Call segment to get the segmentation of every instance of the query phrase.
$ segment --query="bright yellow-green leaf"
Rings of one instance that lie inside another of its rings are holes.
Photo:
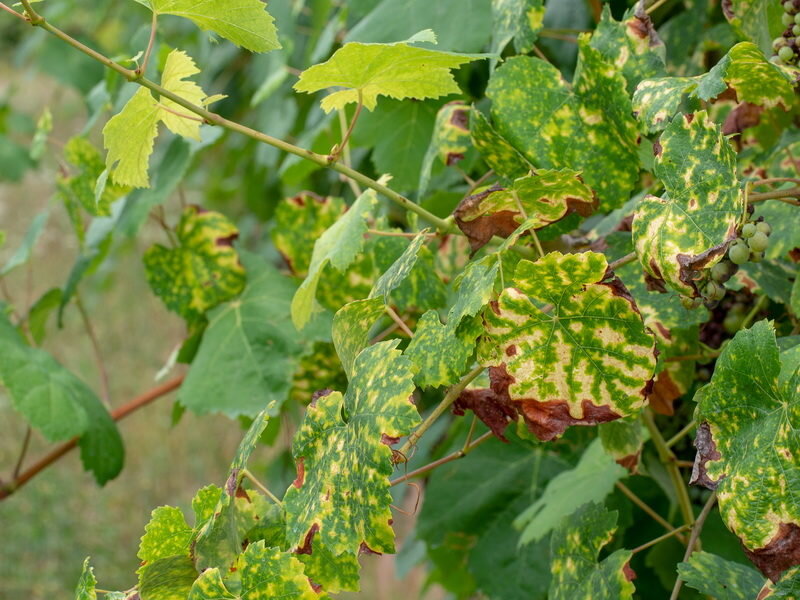
[[[115,183],[135,187],[149,187],[148,168],[149,158],[153,151],[154,141],[158,132],[158,125],[162,110],[147,88],[140,88],[119,114],[111,118],[103,129],[104,143],[107,150],[106,164],[109,169],[113,168],[112,177]]]
[[[315,65],[303,72],[294,87],[297,91],[310,93],[333,87],[345,89],[332,93],[323,99],[322,107],[325,112],[343,108],[346,104],[361,101],[368,110],[375,109],[379,94],[397,99],[412,98],[417,99],[436,98],[460,91],[450,70],[485,56],[436,51],[410,45],[414,42],[433,41],[436,39],[429,30],[402,42],[378,44],[351,42],[343,46],[325,63]]]
[[[192,58],[182,51],[174,50],[168,55],[162,75],[161,83],[165,89],[198,106],[203,105],[206,99],[206,94],[196,82],[188,81],[187,78],[200,72]],[[184,137],[200,140],[199,132],[201,123],[196,115],[190,115],[186,109],[167,98],[161,98],[161,104],[165,109],[161,115],[161,119],[170,131]]]

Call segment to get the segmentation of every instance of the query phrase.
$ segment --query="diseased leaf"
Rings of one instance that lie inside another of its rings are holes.
[[[456,292],[456,298],[448,313],[448,325],[457,328],[464,318],[476,315],[487,305],[494,295],[494,288],[498,272],[498,260],[494,257],[488,256],[479,260],[469,263],[453,282],[453,286]]]
[[[93,573],[93,569],[90,565],[90,558],[88,557],[84,560],[81,573],[75,592],[75,600],[97,600],[97,596],[95,588],[97,581]]]
[[[213,309],[208,313],[209,323],[188,374],[178,393],[178,402],[198,414],[217,412],[233,417],[240,415],[254,416],[273,400],[276,414],[288,393],[301,356],[307,349],[306,336],[299,336],[290,320],[290,302],[296,290],[296,284],[273,268],[267,261],[257,255],[242,252],[240,256],[247,274],[247,283],[241,295],[234,300]]]
[[[548,534],[564,520],[574,516],[580,507],[588,502],[601,502],[613,491],[615,483],[627,475],[626,469],[616,463],[612,457],[606,453],[600,440],[596,439],[587,447],[576,466],[555,476],[547,485],[542,494],[515,519],[514,526],[522,530],[519,544],[526,544],[540,540]]]
[[[421,249],[426,240],[428,230],[426,229],[417,234],[408,245],[401,256],[382,274],[376,282],[369,296],[370,298],[383,297],[386,303],[390,304],[390,294],[395,289],[408,277],[415,266]]]
[[[139,568],[137,572],[139,576],[138,592],[141,600],[185,600],[198,574],[189,556],[172,556],[167,558],[163,558],[147,564]]]
[[[626,80],[628,93],[633,93],[640,81],[665,74],[665,48],[649,16],[643,9],[641,5],[637,5],[635,11],[619,23],[613,19],[609,5],[604,3],[601,19],[591,38],[590,45],[599,51],[603,57],[621,71]]]
[[[796,600],[800,594],[800,568],[796,567],[787,571],[777,583],[767,581],[759,593],[757,600],[763,600],[767,598],[774,600]]]
[[[679,110],[683,97],[688,94],[701,100],[708,101],[715,98],[731,87],[735,91],[737,100],[765,108],[780,107],[784,110],[790,110],[794,104],[794,78],[788,70],[770,62],[753,43],[743,42],[733,47],[709,73],[694,77],[670,77],[644,80],[639,84],[633,97],[633,109],[648,131],[661,130]]]
[[[318,238],[315,244],[307,276],[297,291],[292,301],[291,308],[292,320],[297,330],[302,330],[311,319],[318,282],[326,265],[330,263],[338,272],[343,272],[355,259],[364,247],[364,234],[367,230],[366,220],[371,214],[377,204],[377,196],[373,190],[367,190],[355,202],[344,215]]]
[[[551,579],[549,600],[617,600],[632,599],[635,589],[631,580],[634,574],[628,565],[632,555],[630,550],[617,550],[598,563],[597,559],[601,549],[610,542],[616,529],[617,513],[608,511],[601,505],[591,503],[585,505],[574,514],[562,519],[551,539]]]
[[[510,179],[524,176],[532,167],[526,158],[505,138],[495,130],[484,115],[478,110],[473,108],[470,112],[470,131],[472,142],[490,168],[500,175]]]
[[[308,409],[303,423],[295,436],[292,451],[297,463],[298,477],[285,493],[284,504],[287,516],[287,540],[291,548],[312,545],[315,537],[335,555],[344,553],[357,554],[363,546],[377,552],[394,552],[394,534],[390,524],[392,517],[389,507],[391,501],[388,478],[392,471],[391,451],[386,442],[408,434],[420,420],[416,409],[409,399],[414,389],[410,361],[395,350],[399,340],[378,343],[363,350],[356,359],[346,396],[336,391],[320,397]]]
[[[80,206],[92,216],[111,216],[110,206],[113,202],[130,191],[129,187],[116,184],[111,181],[107,181],[98,199],[95,193],[96,184],[98,180],[105,171],[105,164],[99,150],[86,139],[82,137],[72,137],[64,147],[64,159],[77,169],[77,173],[59,174],[57,181],[58,194],[61,198],[70,214]],[[83,230],[81,226],[79,237],[83,235]]]
[[[575,255],[552,252],[535,263],[523,259],[517,265],[513,282],[484,313],[486,333],[479,346],[480,363],[489,366],[493,393],[511,400],[524,416],[529,427],[541,440],[557,438],[571,424],[591,425],[637,414],[646,401],[656,364],[654,338],[646,329],[631,297],[618,278],[606,276],[608,265],[604,256],[591,252]],[[543,311],[545,303],[552,305],[552,311]]]
[[[722,3],[723,13],[734,29],[740,36],[748,39],[758,45],[762,52],[768,53],[772,50],[771,41],[783,31],[784,27],[781,23],[781,15],[783,11],[782,3],[768,0],[726,0]]]
[[[334,53],[328,61],[311,67],[303,72],[294,87],[296,91],[310,93],[333,87],[346,88],[332,93],[322,100],[322,107],[325,112],[343,108],[346,104],[361,101],[368,110],[374,110],[379,94],[400,100],[407,98],[419,99],[436,98],[460,91],[450,70],[485,56],[436,51],[410,45],[416,42],[433,42],[435,38],[429,29],[405,41],[388,44],[369,44],[357,42],[348,43]]]
[[[267,12],[265,3],[260,0],[204,0],[200,2],[193,0],[149,0],[151,9],[158,14],[167,14],[179,16],[189,19],[202,29],[212,31],[234,43],[254,52],[267,52],[281,47],[272,16]]]
[[[679,576],[686,584],[704,594],[719,600],[753,600],[757,598],[763,582],[763,578],[757,571],[742,564],[726,560],[716,555],[701,551],[692,553],[688,561],[679,563],[677,568]]]
[[[775,581],[783,571],[800,563],[800,505],[794,501],[800,481],[800,469],[796,458],[800,452],[800,438],[797,433],[800,422],[800,365],[794,364],[782,381],[781,364],[773,326],[769,321],[759,321],[749,329],[740,331],[725,347],[717,361],[711,382],[696,393],[697,405],[695,417],[699,424],[696,443],[698,450],[691,481],[717,490],[720,513],[728,528],[740,538],[746,554],[763,573]]]
[[[369,298],[348,303],[335,314],[332,329],[332,338],[338,355],[348,379],[352,377],[354,364],[358,355],[368,344],[370,331],[376,321],[385,310],[385,303],[382,298]]]
[[[736,172],[736,154],[715,124],[702,111],[674,121],[668,126],[660,140],[661,152],[655,159],[654,173],[664,185],[666,193],[662,199],[647,195],[638,205],[632,225],[633,237],[639,261],[649,275],[684,295],[693,297],[700,296],[694,278],[695,271],[712,266],[724,256],[730,241],[736,237],[736,229],[744,208]]]
[[[189,555],[190,543],[193,536],[193,529],[187,524],[181,509],[169,506],[163,506],[153,510],[150,521],[145,528],[145,534],[141,539],[137,555],[139,559],[147,563],[172,556]]]
[[[337,556],[333,554],[322,544],[315,540],[310,554],[301,553],[296,555],[298,560],[304,565],[306,574],[313,584],[321,586],[326,592],[334,594],[344,591],[360,592],[360,566],[357,555],[346,552]]]
[[[423,314],[418,323],[413,337],[404,353],[414,364],[417,370],[415,382],[422,388],[444,386],[456,383],[467,367],[467,362],[474,352],[476,339],[482,330],[481,325],[476,319],[468,319],[460,325],[442,324],[436,311],[431,310]]]
[[[417,197],[421,200],[425,197],[429,183],[434,161],[438,158],[441,163],[447,166],[451,166],[463,160],[471,145],[469,126],[469,106],[461,101],[454,101],[446,104],[438,111],[431,138],[420,169]]]
[[[245,283],[245,274],[232,243],[238,236],[238,229],[221,213],[203,210],[195,206],[187,206],[176,230],[179,246],[175,249],[156,244],[147,250],[143,258],[148,281],[155,294],[161,298],[169,309],[177,313],[190,322],[199,320],[209,309],[239,294]]]
[[[309,193],[286,199],[278,204],[275,213],[275,226],[270,233],[273,242],[288,264],[293,274],[300,276],[306,276],[310,263],[314,243],[343,213],[346,207],[340,198],[321,198]]]
[[[604,451],[614,459],[616,463],[627,469],[632,473],[637,473],[640,456],[645,437],[642,425],[638,417],[628,419],[622,419],[599,425],[599,435]]]
[[[545,11],[543,0],[492,0],[493,30],[491,52],[500,55],[509,42],[514,41],[514,45],[517,52],[523,54],[531,51],[543,26]]]
[[[588,37],[582,36],[579,41],[580,55],[573,86],[567,84],[556,67],[539,59],[524,56],[511,58],[495,71],[490,80],[487,95],[492,101],[492,114],[497,132],[538,168],[566,168],[581,172],[585,183],[596,192],[602,209],[609,210],[623,205],[638,179],[638,133],[622,74],[606,61],[599,51],[590,46]],[[575,140],[587,140],[579,145]]]
[[[473,252],[488,243],[495,234],[507,238],[527,219],[530,223],[530,228],[536,230],[558,221],[574,211],[585,217],[592,213],[597,205],[597,199],[591,189],[585,185],[577,171],[564,170],[538,170],[515,180],[510,187],[494,186],[464,198],[454,212],[456,223],[470,240]]]

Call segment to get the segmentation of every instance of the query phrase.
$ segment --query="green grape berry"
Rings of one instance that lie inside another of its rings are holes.
[[[754,235],[748,240],[748,245],[751,251],[758,252],[763,252],[768,247],[769,243],[769,239],[767,235],[762,232],[756,231]]]
[[[745,317],[744,313],[733,313],[729,312],[726,316],[723,321],[723,326],[727,333],[733,335],[740,329]]]
[[[796,24],[792,27],[792,33],[796,36],[800,36],[800,25]]]
[[[763,221],[756,223],[756,230],[759,232],[763,233],[768,236],[770,235],[772,231],[771,226],[767,223]]]
[[[736,302],[730,307],[729,312],[735,314],[739,314],[743,315],[747,312],[747,307],[744,303]]]
[[[775,38],[772,43],[772,45],[773,49],[777,52],[780,48],[787,45],[787,42],[785,38],[781,36],[782,37]]]
[[[788,46],[784,46],[778,51],[778,55],[782,61],[786,62],[790,62],[794,57],[794,53],[792,49]]]
[[[750,250],[746,243],[737,241],[729,248],[728,254],[731,261],[736,265],[740,265],[745,263],[749,260]]]
[[[734,275],[738,267],[728,260],[722,260],[711,268],[711,276],[713,280],[719,283],[725,283]]]
[[[754,263],[758,263],[763,261],[764,256],[764,252],[756,252],[754,251],[750,253],[749,260]]]
[[[686,296],[680,296],[680,300],[683,307],[687,310],[692,310],[699,307],[702,301],[700,298],[693,298]]]
[[[798,13],[794,15],[794,19],[795,23],[796,24],[800,25],[800,13]]]
[[[714,301],[718,301],[724,298],[726,292],[725,288],[722,284],[712,280],[707,282],[706,287],[705,285],[703,296],[708,300]]]
[[[789,26],[793,24],[794,24],[794,20],[793,16],[787,13],[784,13],[781,18],[783,25],[788,27]]]
[[[751,238],[756,233],[757,229],[755,224],[751,223],[747,223],[742,227],[741,234],[743,238]]]
[[[772,55],[769,60],[773,64],[777,65],[781,65],[784,63],[783,62],[778,55]]]

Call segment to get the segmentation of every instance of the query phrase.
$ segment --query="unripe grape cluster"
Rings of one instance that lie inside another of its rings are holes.
[[[702,298],[681,298],[686,309],[696,308],[701,304],[712,310],[726,295],[725,283],[729,281],[736,273],[741,265],[747,262],[761,262],[764,257],[764,252],[768,247],[771,227],[760,217],[758,220],[745,223],[741,228],[740,235],[729,245],[727,256],[708,270],[706,279],[697,286]]]
[[[800,40],[800,0],[786,0],[782,2],[783,9],[782,22],[786,28],[783,32],[781,37],[776,38],[773,42],[773,49],[775,53],[770,60],[777,64],[796,64],[800,55],[800,48],[798,48],[798,40]]]

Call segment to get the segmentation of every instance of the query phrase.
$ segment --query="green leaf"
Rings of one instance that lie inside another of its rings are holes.
[[[800,568],[794,567],[786,572],[777,583],[773,584],[768,580],[759,594],[758,599],[761,600],[768,598],[772,600],[796,600],[800,594]]]
[[[348,379],[352,377],[353,368],[358,355],[368,344],[370,331],[375,322],[385,311],[385,301],[381,298],[369,298],[348,303],[335,314],[332,329],[332,338],[338,355]]]
[[[226,572],[241,552],[242,536],[237,521],[239,509],[236,500],[239,487],[248,460],[267,424],[270,406],[256,417],[239,445],[229,470],[229,476],[213,510],[208,510],[213,500],[214,488],[206,489],[193,505],[198,519],[198,532],[194,545],[193,551],[198,569],[203,570],[209,568],[216,567]],[[201,526],[201,516],[208,516],[208,520]]]
[[[488,256],[479,260],[469,263],[454,281],[453,286],[456,291],[456,298],[448,313],[448,324],[453,327],[458,327],[464,318],[476,315],[487,305],[494,295],[494,288],[498,272],[498,260],[492,256]]]
[[[542,29],[545,11],[543,0],[494,0],[492,4],[493,26],[491,52],[500,55],[510,41],[514,40],[514,45],[517,52],[522,54],[530,52],[538,37],[538,33]]]
[[[476,339],[483,329],[477,319],[466,320],[461,326],[441,323],[437,311],[431,310],[423,314],[418,323],[413,337],[404,353],[415,365],[417,372],[415,376],[416,383],[422,388],[444,386],[454,384],[467,369],[468,363],[474,352]]]
[[[504,137],[499,134],[480,111],[473,109],[470,113],[470,131],[472,142],[490,168],[500,175],[507,178],[512,179],[523,176],[533,167],[524,156]]]
[[[172,556],[154,561],[143,566],[137,571],[139,575],[139,584],[138,589],[141,600],[186,600],[194,581],[199,576],[189,556]]]
[[[36,128],[29,152],[30,159],[34,161],[39,161],[45,153],[47,146],[48,137],[52,130],[53,126],[53,121],[52,114],[49,107],[45,106],[37,122]]]
[[[598,51],[590,46],[588,37],[582,36],[579,41],[580,55],[573,86],[567,84],[556,67],[539,59],[524,56],[511,58],[494,72],[490,79],[487,95],[492,101],[492,114],[497,132],[538,168],[567,168],[582,172],[585,183],[596,192],[605,211],[623,205],[638,180],[638,132],[625,86],[625,79]],[[574,140],[588,140],[589,143],[577,144]]]
[[[671,77],[645,80],[639,84],[633,97],[633,108],[648,131],[661,130],[673,116],[679,111],[683,97],[687,95],[705,101],[715,98],[732,87],[739,102],[745,102],[766,108],[780,107],[784,110],[790,110],[794,105],[794,76],[790,71],[769,61],[753,43],[743,42],[733,47],[709,73],[694,77]]]
[[[596,439],[587,447],[576,466],[555,476],[549,483],[540,497],[515,519],[514,526],[522,530],[519,544],[526,544],[540,540],[553,530],[563,520],[573,516],[580,507],[588,502],[602,502],[613,490],[616,483],[627,475],[627,471],[606,453],[600,440]]]
[[[188,596],[188,600],[237,600],[237,596],[228,591],[218,568],[211,568],[204,571],[194,582]]]
[[[7,275],[16,268],[26,263],[32,255],[33,249],[42,233],[46,224],[49,214],[46,210],[36,216],[26,232],[21,244],[0,270],[0,277]]]
[[[52,288],[40,297],[31,307],[27,316],[27,323],[30,334],[33,340],[36,345],[41,345],[46,335],[46,328],[48,319],[54,310],[58,308],[61,302],[62,292],[60,288]]]
[[[374,285],[369,298],[383,297],[386,303],[390,303],[390,294],[395,289],[409,276],[412,270],[416,265],[420,250],[427,239],[428,229],[424,229],[418,233],[408,245],[401,256],[381,275]]]
[[[310,194],[301,194],[278,203],[275,213],[275,226],[270,233],[275,246],[283,256],[294,275],[304,276],[308,273],[314,242],[344,213],[345,205],[341,199],[332,197],[320,198]]]
[[[695,417],[699,424],[696,443],[698,450],[691,481],[717,490],[720,513],[728,528],[739,537],[748,556],[763,573],[775,580],[783,570],[793,565],[800,544],[795,533],[800,525],[800,506],[793,500],[800,485],[800,468],[794,459],[800,443],[796,425],[800,416],[800,365],[794,364],[781,385],[781,363],[773,325],[767,321],[760,321],[749,329],[740,331],[725,347],[716,364],[712,380],[695,395],[697,406]]]
[[[235,225],[219,212],[205,211],[195,206],[187,206],[176,230],[179,246],[175,249],[156,244],[146,251],[143,258],[148,281],[154,293],[160,297],[168,308],[190,322],[199,320],[208,310],[240,293],[245,283],[245,274],[232,243],[239,234]]]
[[[584,217],[590,215],[597,206],[597,199],[591,189],[585,185],[577,171],[564,170],[536,170],[525,176],[514,180],[510,187],[493,186],[464,198],[459,204],[454,213],[457,225],[470,239],[472,250],[476,251],[491,240],[494,235],[509,237],[525,220],[529,221],[531,229],[538,230],[558,221],[575,211]]]
[[[163,558],[180,555],[189,555],[190,545],[193,535],[193,529],[187,524],[181,509],[169,506],[163,506],[152,510],[151,518],[145,529],[145,534],[141,539],[137,556],[143,562],[150,563]]]
[[[768,0],[729,0],[723,5],[723,13],[734,29],[740,36],[748,39],[758,45],[762,52],[767,53],[772,52],[772,40],[783,32],[784,27],[781,23],[782,3]]]
[[[298,478],[285,493],[284,504],[287,516],[287,539],[290,547],[302,547],[315,536],[335,555],[344,553],[357,554],[362,545],[376,552],[394,552],[394,534],[390,525],[392,519],[388,478],[392,472],[391,451],[384,441],[407,435],[420,420],[416,409],[410,400],[414,387],[410,362],[396,348],[399,340],[378,343],[363,350],[357,357],[346,395],[334,391],[321,397],[308,408],[304,421],[293,440],[292,452],[297,462]]]
[[[713,597],[717,600],[752,600],[758,597],[764,579],[757,571],[740,563],[730,561],[710,553],[701,551],[692,553],[687,562],[678,563],[678,575],[688,586],[697,590],[702,594]]]
[[[444,105],[437,113],[432,135],[422,162],[419,172],[419,180],[417,192],[417,198],[421,199],[425,197],[429,183],[434,161],[438,158],[443,165],[450,166],[463,160],[470,148],[469,113],[470,109],[468,105],[460,101],[453,101]],[[379,169],[380,171],[397,173],[392,169]],[[419,155],[416,151],[411,155]],[[416,105],[421,103],[411,103]]]
[[[609,5],[604,3],[601,19],[591,38],[590,45],[599,51],[603,57],[621,71],[626,80],[628,93],[632,94],[641,80],[661,76],[666,73],[665,66],[665,47],[658,35],[650,18],[638,4],[636,10],[623,21],[619,22],[613,19]]]
[[[149,187],[148,166],[149,158],[153,151],[154,141],[158,133],[158,124],[162,112],[149,90],[140,87],[120,113],[111,118],[103,129],[104,145],[107,151],[106,165],[112,172],[112,180],[119,185],[134,187]]]
[[[681,294],[694,297],[699,295],[695,280],[695,271],[712,266],[725,255],[729,241],[736,237],[736,227],[744,209],[742,193],[738,186],[735,153],[716,125],[702,111],[673,121],[666,129],[660,140],[661,152],[655,159],[654,173],[664,185],[667,194],[661,198],[647,196],[638,204],[633,223],[633,237],[639,261],[652,277],[665,283]]]
[[[199,414],[220,412],[230,417],[241,415],[253,416],[271,401],[275,400],[274,411],[278,410],[288,394],[300,357],[306,350],[305,340],[298,335],[290,320],[290,302],[296,290],[296,284],[273,268],[267,261],[257,255],[241,252],[241,259],[247,272],[247,284],[241,296],[208,312],[209,323],[185,381],[179,390],[178,401],[186,407]]]
[[[407,98],[417,99],[436,98],[460,91],[450,71],[464,64],[480,59],[485,56],[435,51],[409,45],[419,41],[433,42],[435,38],[429,29],[405,41],[388,44],[370,44],[351,42],[344,45],[325,63],[313,66],[303,72],[293,88],[300,92],[311,93],[331,87],[340,87],[346,89],[334,92],[322,99],[322,107],[325,112],[343,108],[346,104],[361,101],[368,110],[374,110],[379,94],[400,100]]]
[[[149,0],[151,9],[158,14],[168,14],[187,18],[203,30],[212,31],[237,45],[254,52],[267,52],[281,47],[272,16],[267,12],[265,3],[260,0],[207,0],[200,2],[193,0]]]
[[[591,252],[564,255],[552,252],[535,263],[525,260],[518,263],[512,285],[503,290],[496,304],[484,312],[486,335],[479,346],[480,363],[491,367],[490,373],[500,389],[495,391],[508,397],[524,415],[531,430],[542,440],[553,439],[573,424],[595,424],[637,414],[644,404],[656,364],[654,338],[646,329],[632,299],[620,281],[606,276],[607,262],[604,256]],[[544,304],[552,305],[552,312],[544,312]]]
[[[364,235],[367,230],[366,220],[372,213],[377,203],[377,196],[373,190],[367,190],[355,202],[344,215],[318,238],[315,244],[307,276],[297,291],[292,301],[291,308],[292,320],[297,330],[302,330],[311,319],[318,282],[326,265],[330,263],[338,272],[343,272],[352,263],[362,250],[364,245]]]
[[[633,473],[637,472],[641,452],[645,437],[641,422],[637,417],[628,419],[623,419],[599,425],[599,435],[604,451],[613,458],[616,463],[624,467]]]
[[[585,505],[574,514],[561,520],[551,539],[551,569],[553,577],[550,586],[550,600],[617,600],[632,599],[635,590],[628,565],[632,555],[629,550],[617,550],[598,563],[597,559],[601,549],[610,542],[616,529],[617,513],[608,511],[601,505],[592,503]]]
[[[93,569],[90,565],[90,559],[88,556],[84,561],[80,577],[75,590],[75,600],[97,600],[97,596],[95,588],[97,581],[93,573]]]
[[[305,573],[314,584],[319,585],[328,593],[338,593],[344,591],[359,592],[360,588],[359,572],[360,568],[358,558],[355,554],[345,553],[338,556],[334,555],[322,544],[315,541],[311,554],[300,553],[296,555],[305,568]]]

